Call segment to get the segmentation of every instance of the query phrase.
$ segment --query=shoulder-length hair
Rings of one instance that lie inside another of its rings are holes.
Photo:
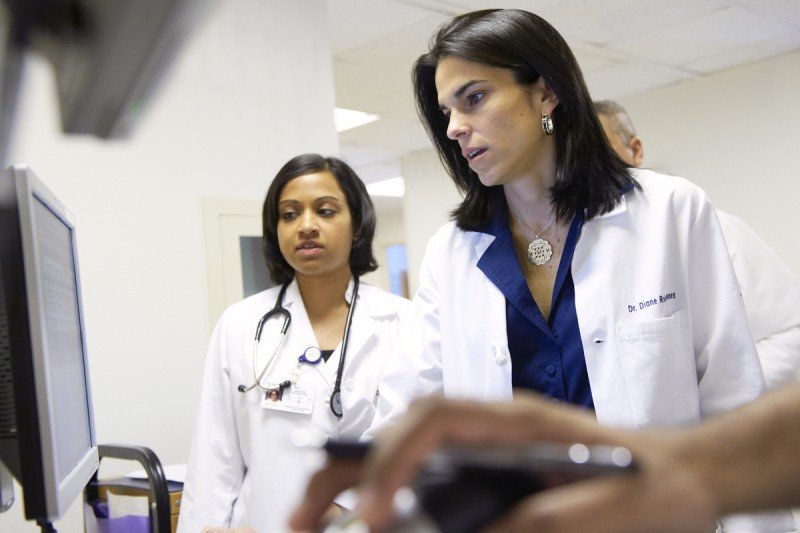
[[[263,252],[270,275],[275,283],[282,284],[290,282],[294,275],[294,270],[285,259],[280,250],[277,232],[279,216],[278,204],[283,187],[294,178],[313,173],[327,171],[334,176],[345,195],[351,215],[353,236],[354,236],[349,261],[352,274],[358,276],[376,270],[378,265],[373,254],[372,245],[376,224],[375,210],[371,199],[363,182],[349,165],[339,159],[315,154],[304,154],[295,157],[289,161],[278,171],[267,192],[262,211],[263,234],[262,239]]]
[[[487,224],[496,214],[500,190],[484,186],[461,154],[458,142],[447,138],[448,120],[440,109],[435,82],[436,69],[440,60],[449,56],[511,70],[518,84],[525,86],[535,83],[541,75],[559,98],[559,104],[552,113],[556,151],[556,178],[551,191],[557,218],[567,220],[579,209],[586,209],[587,219],[609,211],[616,205],[624,191],[635,183],[628,166],[617,157],[606,138],[576,59],[562,36],[546,21],[537,15],[521,10],[482,10],[458,16],[441,28],[431,41],[428,52],[419,57],[414,66],[412,74],[418,112],[442,162],[465,199],[451,214],[460,229],[475,230]]]

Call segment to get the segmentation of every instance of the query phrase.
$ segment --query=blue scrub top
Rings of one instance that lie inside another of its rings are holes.
[[[512,361],[512,387],[530,389],[556,399],[593,409],[594,405],[586,367],[575,305],[575,293],[571,270],[571,262],[584,220],[583,210],[577,210],[570,227],[556,277],[549,320],[545,320],[529,290],[514,250],[508,219],[508,213],[506,205],[482,232],[494,235],[495,239],[483,254],[477,265],[506,298],[506,312],[508,345]]]

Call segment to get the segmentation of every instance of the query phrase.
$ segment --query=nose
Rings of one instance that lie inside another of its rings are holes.
[[[310,237],[315,235],[318,231],[318,226],[315,214],[310,210],[306,210],[301,217],[301,223],[299,229],[301,236],[306,237]]]
[[[454,110],[451,110],[447,128],[447,135],[449,139],[456,140],[460,137],[469,134],[471,130],[464,116]]]

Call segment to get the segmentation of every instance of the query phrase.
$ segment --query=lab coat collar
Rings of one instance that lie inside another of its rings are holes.
[[[627,206],[626,199],[628,195],[635,194],[636,188],[636,181],[631,181],[620,189],[621,194],[619,200],[613,209],[601,215],[594,217],[601,219],[608,218],[627,212]],[[634,180],[640,172],[640,169],[630,169]],[[587,214],[585,210],[583,214]]]
[[[303,345],[310,346],[309,341],[315,337],[306,312],[296,279],[293,279],[290,283],[285,294],[283,302],[284,308],[288,310],[292,317],[292,322],[289,330],[289,334],[298,345]]]
[[[601,219],[608,218],[627,212],[627,207],[626,198],[628,195],[635,194],[636,189],[635,182],[632,181],[620,190],[621,195],[615,207],[609,211],[594,218]],[[632,169],[634,178],[639,170],[640,169]],[[584,214],[586,214],[586,210],[584,210]]]
[[[362,279],[360,282],[357,309],[361,308],[371,317],[374,319],[396,315],[398,312],[398,307],[391,296],[385,295],[381,290],[366,283]],[[352,278],[346,292],[345,297],[349,304],[352,300],[352,295],[353,281]]]
[[[398,307],[388,298],[381,297],[379,290],[361,280],[359,287],[359,293],[357,305],[357,310],[361,309],[365,310],[367,314],[373,318],[379,318],[393,315],[397,313]],[[305,312],[302,299],[296,279],[293,279],[287,289],[284,299],[284,307],[291,311],[291,306],[301,309]],[[352,301],[354,283],[354,279],[352,276],[348,283],[344,296],[349,305]]]
[[[377,330],[370,300],[372,300],[364,295],[370,292],[371,287],[367,286],[361,281],[359,289],[359,293],[355,308],[346,357],[344,374],[349,374],[349,369],[357,367],[354,363],[366,355],[371,355],[363,350]],[[334,365],[326,365],[326,369],[331,372],[330,377],[332,383],[336,378],[336,367],[338,367],[338,359],[337,357]],[[352,280],[347,292],[352,293]],[[341,353],[341,342],[337,350]]]
[[[299,287],[296,278],[293,278],[288,287],[285,295],[283,304],[288,310],[291,305],[303,304],[302,297],[299,291]],[[345,298],[348,304],[352,301],[352,295],[354,283],[353,282],[353,278],[351,277],[345,292]]]
[[[479,260],[494,241],[497,238],[493,235],[478,233],[479,236],[475,245],[475,251]]]
[[[611,210],[603,214],[595,216],[596,219],[603,219],[612,217],[626,212],[627,208],[626,197],[623,195],[619,200],[616,206]],[[586,211],[583,212],[586,213]]]
[[[362,280],[359,285],[359,292],[354,313],[346,357],[344,373],[347,376],[351,369],[357,367],[356,362],[363,357],[370,355],[369,350],[365,351],[365,347],[378,330],[376,322],[380,317],[389,316],[397,312],[396,306],[392,306],[390,300],[382,295],[379,290],[367,284]],[[341,342],[333,355],[324,366],[322,371],[331,384],[335,382],[339,359],[341,355]],[[345,292],[345,298],[352,306],[352,298],[354,282],[352,277]]]
[[[302,305],[302,298],[299,292],[299,288],[296,279],[292,279],[288,287],[284,297],[283,304],[284,307],[291,312],[291,307],[296,306],[296,302],[300,302]]]

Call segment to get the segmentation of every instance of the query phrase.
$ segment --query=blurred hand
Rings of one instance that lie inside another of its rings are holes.
[[[713,531],[716,513],[713,500],[689,464],[681,459],[677,440],[669,434],[632,432],[599,426],[592,413],[531,394],[517,393],[513,402],[483,403],[429,398],[416,402],[399,422],[379,436],[364,463],[332,461],[312,478],[304,499],[289,524],[298,531],[315,527],[333,498],[344,489],[359,483],[361,517],[372,528],[384,527],[391,519],[394,494],[401,487],[408,485],[431,452],[444,445],[484,445],[515,444],[536,441],[622,445],[630,448],[641,468],[637,475],[583,481],[542,492],[522,501],[489,529],[493,531],[533,531],[572,532],[590,529],[594,532],[673,531],[678,532]]]
[[[393,426],[379,436],[364,464],[354,461],[332,460],[312,477],[303,501],[293,515],[289,525],[296,530],[306,530],[318,526],[321,517],[336,495],[360,482],[361,512],[371,525],[385,524],[391,516],[391,502],[397,489],[408,484],[429,453],[444,444],[517,443],[532,440],[549,440],[561,442],[596,442],[605,432],[589,413],[553,402],[537,395],[521,393],[514,402],[494,403],[481,403],[469,401],[450,401],[437,398],[427,398],[414,403],[407,414]]]
[[[620,443],[632,450],[641,470],[635,475],[592,479],[574,483],[538,493],[522,501],[487,530],[492,533],[537,531],[559,533],[590,530],[594,533],[672,532],[676,533],[713,532],[716,527],[717,506],[708,489],[700,480],[699,476],[679,460],[672,451],[669,436],[653,437],[641,434],[641,438],[630,436]]]

